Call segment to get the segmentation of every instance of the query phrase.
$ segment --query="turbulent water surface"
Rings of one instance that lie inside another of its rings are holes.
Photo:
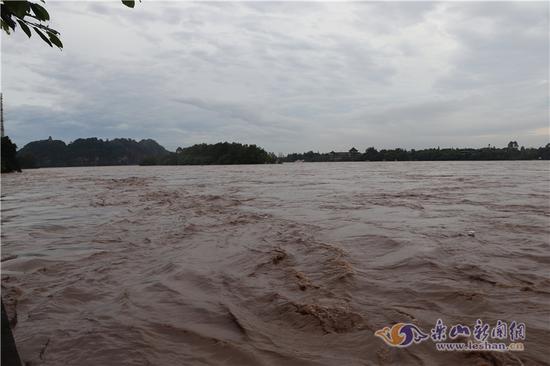
[[[389,163],[341,163],[287,164],[272,166],[149,167],[118,167],[43,169],[2,176],[2,291],[22,358],[34,365],[281,365],[548,365],[550,321],[550,216],[549,165],[545,162],[393,162]],[[526,323],[525,352],[437,352],[432,340],[405,348],[391,348],[372,333],[378,329],[399,322],[414,323],[428,333],[439,317],[446,323],[474,324],[477,317],[493,325],[497,319]]]

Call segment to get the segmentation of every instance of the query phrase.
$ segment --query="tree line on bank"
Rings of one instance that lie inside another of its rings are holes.
[[[112,165],[167,165],[262,164],[278,162],[276,156],[255,145],[251,145],[236,143],[198,144],[185,148],[179,148],[174,152],[170,152],[152,139],[138,141],[126,138],[120,138],[109,140],[94,138],[78,139],[68,144],[60,140],[49,139],[30,142],[17,152],[16,145],[6,136],[2,141],[2,172],[18,171],[22,168],[27,169],[45,167],[105,166]]]
[[[347,152],[339,152],[321,153],[312,151],[301,153],[293,153],[280,158],[283,162],[295,162],[299,161],[308,162],[356,161],[455,161],[462,160],[466,161],[483,160],[550,160],[550,143],[543,147],[535,148],[531,148],[519,147],[516,141],[511,141],[506,147],[502,148],[493,147],[477,148],[433,148],[416,150],[414,149],[408,150],[399,148],[393,149],[384,149],[378,150],[373,147],[367,148],[363,154],[353,147]]]
[[[6,137],[1,137],[1,159],[0,157],[1,165],[1,171],[2,173],[18,171],[19,173],[21,170],[20,165],[16,156],[17,152],[17,146],[12,142],[8,136],[4,136]]]
[[[125,138],[106,140],[95,138],[78,139],[68,144],[60,140],[47,139],[31,142],[18,151],[15,144],[7,137],[2,137],[1,153],[2,172],[19,171],[23,168],[88,166],[123,165],[188,165],[267,164],[287,162],[390,161],[423,161],[484,160],[550,160],[550,143],[543,147],[535,148],[519,147],[516,141],[511,141],[506,147],[464,148],[434,148],[415,150],[407,150],[399,148],[378,150],[370,146],[363,153],[354,148],[346,152],[337,152],[321,153],[312,151],[278,156],[256,145],[222,142],[214,144],[203,143],[184,148],[179,148],[174,152],[170,152],[152,139],[136,140]]]
[[[271,164],[277,162],[277,157],[254,144],[250,145],[237,143],[220,142],[215,144],[205,144],[207,143],[198,144],[185,148],[178,148],[175,153],[170,153],[159,156],[152,156],[144,160],[141,165],[220,165],[243,164]]]

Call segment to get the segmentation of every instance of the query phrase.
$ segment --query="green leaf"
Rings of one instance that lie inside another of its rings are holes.
[[[32,34],[30,29],[29,28],[23,21],[19,20],[17,20],[17,21],[21,28],[26,34],[29,38],[30,38]]]
[[[51,47],[53,47],[52,43],[51,42],[38,28],[34,27],[35,32]]]
[[[2,5],[6,7],[17,17],[21,19],[25,17],[29,11],[30,7],[30,3],[27,1],[3,1]]]
[[[51,20],[50,19],[49,13],[46,10],[45,8],[38,4],[34,3],[30,3],[30,7],[31,7],[38,20],[45,21]]]
[[[43,28],[46,32],[50,33],[54,33],[52,34],[59,36],[60,33],[56,30],[47,26],[44,26]]]
[[[6,22],[3,21],[5,20],[0,20],[0,26],[9,36],[10,32],[10,28]]]
[[[13,13],[8,12],[10,11],[5,11],[2,8],[1,17],[5,25],[13,30],[15,29],[16,25],[15,21],[12,18]],[[5,30],[8,31],[8,29]]]
[[[135,0],[122,0],[122,3],[128,7],[133,8],[134,8],[135,4]]]
[[[53,33],[52,32],[48,32],[48,35],[50,39],[51,43],[52,43],[58,47],[58,48],[62,49],[63,47],[63,45],[59,38]]]

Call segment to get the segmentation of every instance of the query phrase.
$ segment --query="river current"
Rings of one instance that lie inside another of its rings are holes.
[[[550,341],[550,170],[548,162],[517,162],[410,162],[304,163],[252,166],[109,167],[40,169],[2,176],[2,296],[14,328],[14,334],[22,359],[33,365],[548,365]],[[473,327],[478,318],[494,327],[496,321],[525,323],[524,352],[438,352],[432,339],[401,348],[389,346],[374,332],[400,322],[414,324],[429,335],[438,318],[448,325],[459,323]]]

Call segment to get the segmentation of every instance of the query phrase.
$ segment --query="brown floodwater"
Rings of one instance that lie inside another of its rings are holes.
[[[282,164],[269,166],[115,167],[42,169],[2,176],[2,295],[14,328],[14,333],[23,361],[38,365],[548,365],[550,341],[550,172],[549,162],[423,162]],[[492,325],[498,320],[523,322],[527,326],[524,352],[438,352],[432,339],[406,348],[389,347],[373,332],[399,322],[414,323],[428,334],[439,317],[447,324],[460,323],[472,326],[478,318]]]

